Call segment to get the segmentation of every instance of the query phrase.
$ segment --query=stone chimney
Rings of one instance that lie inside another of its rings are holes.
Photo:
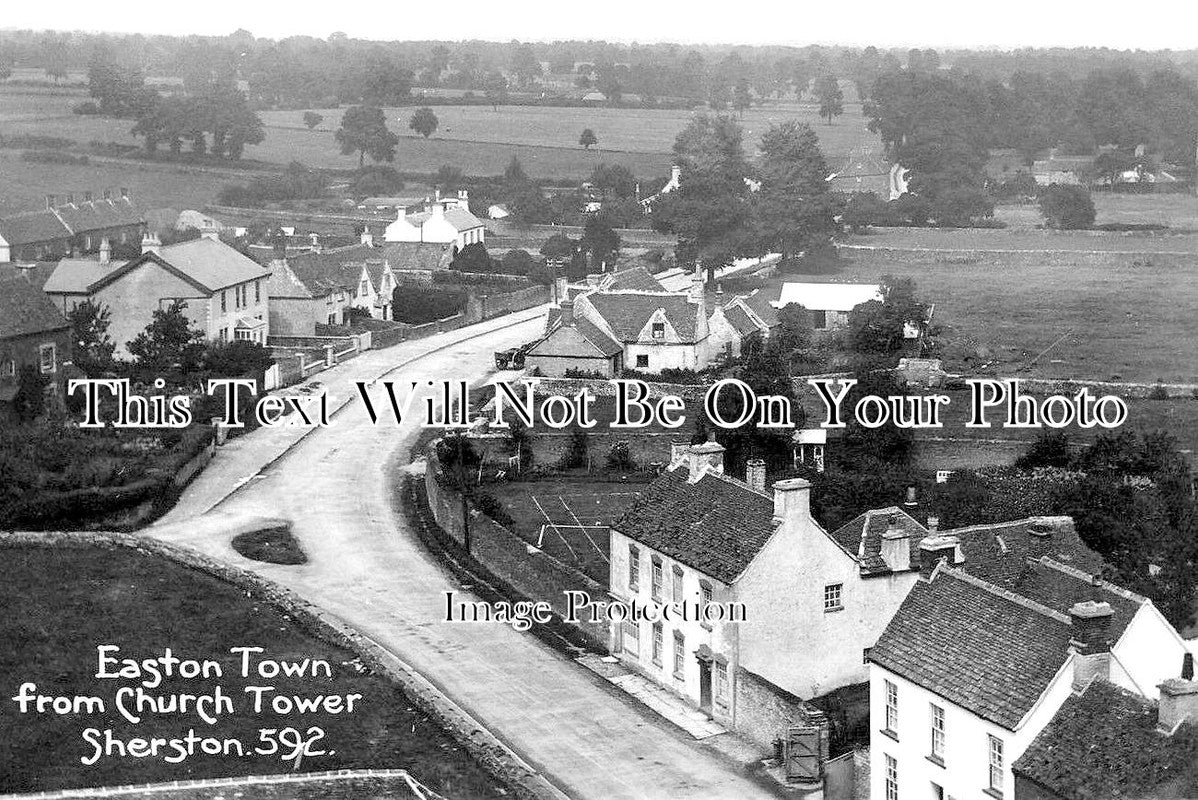
[[[360,238],[360,243],[365,246],[372,247],[374,246],[373,236],[369,227],[365,226]]]
[[[926,528],[927,527],[929,531],[933,536],[937,534],[939,523],[939,516],[928,516]]]
[[[159,254],[161,247],[161,242],[157,234],[153,232],[146,232],[143,236],[141,243],[141,250],[143,254],[150,253]]]
[[[111,257],[112,249],[110,241],[106,236],[101,241],[99,248],[99,263],[103,265],[108,265],[111,261]]]
[[[434,202],[440,205],[441,199],[441,193],[440,188],[434,188]]]
[[[701,263],[697,263],[694,271],[691,277],[691,281],[688,295],[691,300],[697,302],[702,302],[705,296],[704,288],[705,280],[704,282],[703,268]]]
[[[714,433],[709,433],[707,441],[701,444],[691,446],[689,457],[689,481],[693,483],[698,481],[708,470],[723,474],[724,470],[724,458],[725,448],[715,441]]]
[[[440,217],[444,216],[444,206],[440,203],[438,197],[438,202],[434,203],[431,208],[431,212],[433,217]]]
[[[954,565],[956,550],[960,543],[959,539],[954,536],[930,536],[923,539],[919,545],[920,576],[922,580],[930,580],[931,576],[938,564],[944,561],[950,566]]]
[[[800,478],[795,478],[775,482],[772,486],[773,490],[774,507],[773,518],[775,523],[794,521],[810,518],[810,482]]]
[[[882,536],[880,556],[892,572],[897,572],[910,570],[911,554],[910,536],[907,531],[899,526],[897,513],[890,516],[887,530]]]
[[[1038,559],[1049,554],[1053,540],[1053,526],[1047,522],[1038,520],[1030,524],[1028,529],[1029,545],[1029,556],[1034,559]]]
[[[669,183],[674,186],[678,186],[681,178],[681,165],[673,165],[671,169],[671,175]]]
[[[462,203],[464,208],[468,208],[468,189],[459,189],[457,193],[458,199]]]
[[[908,486],[906,490],[906,498],[904,503],[904,507],[909,513],[918,506],[916,490],[916,486]]]
[[[670,446],[671,448],[670,464],[673,465],[685,460],[689,459],[690,449],[691,445],[687,442],[672,442]]]
[[[1181,678],[1171,678],[1159,684],[1158,729],[1172,735],[1183,722],[1198,726],[1198,682]]]
[[[1109,680],[1111,654],[1109,632],[1113,611],[1109,603],[1090,600],[1074,604],[1069,610],[1072,629],[1070,643],[1074,661],[1072,687],[1075,692],[1080,692],[1095,679]]]
[[[563,327],[568,327],[573,326],[575,322],[574,315],[574,305],[572,300],[567,299],[562,301],[560,305],[561,315],[561,323]]]
[[[746,467],[746,482],[754,491],[764,492],[766,484],[766,465],[764,460],[759,458],[748,459]]]

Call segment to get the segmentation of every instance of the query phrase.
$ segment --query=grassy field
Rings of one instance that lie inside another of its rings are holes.
[[[0,715],[6,746],[0,770],[0,792],[25,792],[293,771],[293,764],[275,756],[253,755],[261,728],[324,728],[326,755],[306,755],[297,766],[302,771],[401,767],[438,792],[453,797],[499,797],[502,793],[485,772],[433,721],[419,712],[394,684],[376,675],[361,672],[352,654],[302,632],[288,617],[235,587],[164,560],[127,550],[19,548],[6,549],[0,562],[0,606],[8,610],[0,621],[0,682],[11,697],[24,682],[35,682],[43,695],[96,695],[107,702],[105,713],[18,715],[15,703],[6,702]],[[157,658],[169,646],[177,657],[217,660],[224,676],[201,679],[167,678],[149,693],[160,696],[182,692],[209,693],[217,683],[236,708],[211,726],[194,713],[170,714],[145,711],[140,724],[129,723],[112,708],[118,687],[141,685],[138,681],[96,679],[98,644],[116,644],[122,649],[116,657]],[[247,756],[195,754],[174,765],[157,758],[103,757],[91,767],[79,762],[96,750],[80,737],[85,728],[112,729],[115,738],[178,738],[194,727],[198,736],[242,739]],[[279,694],[311,696],[356,693],[363,695],[352,714],[254,712],[243,686],[273,684]],[[235,646],[263,646],[268,657],[281,660],[324,659],[331,665],[332,677],[241,677],[239,657],[228,653]]]
[[[914,230],[851,238],[848,244],[899,248],[895,250],[841,250],[848,260],[837,280],[877,281],[884,273],[913,277],[924,300],[935,304],[936,322],[949,327],[956,342],[973,340],[981,344],[988,371],[1005,376],[1024,369],[1029,376],[1143,382],[1198,382],[1198,267],[1191,267],[1187,256],[1154,256],[1159,251],[1193,252],[1198,263],[1198,237],[1073,237],[991,231],[924,231]],[[997,250],[979,255],[915,252],[919,247]],[[1051,254],[1038,252],[1035,244],[1057,250]],[[1104,253],[1081,252],[1084,247]]]
[[[488,487],[515,521],[512,530],[528,542],[565,563],[577,567],[595,580],[606,586],[609,579],[609,540],[606,528],[639,496],[640,485],[608,482],[587,482],[536,481],[499,484]]]

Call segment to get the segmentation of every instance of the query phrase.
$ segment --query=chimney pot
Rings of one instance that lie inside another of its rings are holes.
[[[111,260],[111,252],[112,250],[110,240],[106,237],[101,240],[99,248],[99,263],[103,265],[109,264]]]
[[[800,478],[795,478],[775,482],[772,486],[774,493],[774,512],[773,516],[776,523],[810,518],[810,482]]]
[[[938,516],[929,516],[927,519],[927,527],[930,532],[934,534],[938,531],[939,521],[940,521]]]
[[[904,505],[909,508],[915,507],[917,505],[916,494],[916,486],[909,486],[906,490],[906,499]]]
[[[1198,682],[1177,678],[1170,678],[1159,685],[1158,726],[1163,732],[1171,734],[1183,723],[1198,725]]]
[[[759,458],[755,458],[748,461],[746,467],[746,482],[753,490],[764,493],[766,484],[766,465],[764,460]]]
[[[930,536],[923,539],[919,544],[920,578],[929,581],[939,562],[944,561],[950,566],[954,564],[956,551],[960,543],[959,539],[954,536]]]
[[[122,199],[129,199],[130,195],[129,189],[125,187],[120,187],[120,194]]]

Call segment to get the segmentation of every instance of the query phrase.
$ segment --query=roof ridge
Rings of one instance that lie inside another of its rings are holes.
[[[734,477],[727,473],[708,468],[704,472],[704,476],[709,475],[722,479],[726,482],[766,499],[773,500],[773,496],[762,490],[758,490],[751,486],[746,482]]]
[[[944,534],[960,532],[971,532],[995,529],[1035,523],[1035,521],[1047,518],[1052,518],[1053,515],[1036,515],[1004,522],[988,523],[978,524],[949,529],[942,529],[940,533]],[[1065,517],[1069,515],[1054,515],[1061,517]]]
[[[1148,598],[1105,580],[1098,576],[1059,562],[1049,556],[1043,556],[1039,559],[1033,561],[1047,567],[1079,579],[1085,580],[1092,585],[1100,587],[1117,595],[1141,605],[1150,602]]]
[[[948,575],[983,590],[1064,624],[1070,624],[1069,616],[1019,594],[995,585],[964,571],[949,566],[945,563],[941,563],[937,572]]]

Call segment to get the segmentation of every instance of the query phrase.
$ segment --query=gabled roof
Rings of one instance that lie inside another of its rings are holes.
[[[443,215],[444,219],[452,225],[458,233],[483,226],[483,222],[467,210],[456,207],[451,207],[444,210]],[[435,215],[432,211],[425,211],[406,215],[406,221],[414,226],[421,227]]]
[[[1164,735],[1156,729],[1158,718],[1157,704],[1106,681],[1095,680],[1080,694],[1070,696],[1012,767],[1015,773],[1029,778],[1062,799],[1089,800],[1096,798],[1175,798],[1198,797],[1198,723],[1184,723],[1171,735]]]
[[[874,300],[882,301],[881,286],[874,284],[784,282],[781,288],[780,296],[774,305],[779,308],[792,304],[799,304],[808,309],[816,310],[848,312],[858,305]]]
[[[624,351],[622,345],[614,341],[590,321],[576,316],[573,326],[561,325],[560,314],[549,333],[529,351],[527,355],[541,355],[561,357],[590,358],[600,357],[609,358]]]
[[[764,288],[756,290],[743,299],[746,306],[769,328],[773,328],[780,324],[780,319],[773,302],[777,300],[780,293],[780,287],[774,287],[771,291]]]
[[[644,266],[632,266],[609,274],[601,285],[601,289],[608,291],[628,290],[635,291],[666,292],[665,288]]]
[[[382,255],[390,264],[393,270],[439,270],[448,269],[452,261],[452,245],[439,243],[405,242],[387,242],[382,249]]]
[[[1082,599],[1109,602],[1114,612],[1110,627],[1111,641],[1117,641],[1145,599],[1055,564],[1048,558],[1026,562],[1025,578],[1010,587],[999,587],[959,569],[940,565],[929,581],[917,581],[870,653],[869,660],[1008,730],[1016,730],[1070,656],[1069,643],[1072,633],[1067,610]]]
[[[43,291],[56,294],[74,294],[85,295],[90,293],[93,287],[97,286],[105,276],[121,267],[121,262],[112,262],[105,264],[94,258],[65,258],[58,262],[55,268],[43,286]]]
[[[0,280],[16,277],[21,277],[37,288],[42,289],[57,267],[57,262],[34,262],[30,263],[18,263],[0,264]]]
[[[585,300],[590,303],[608,324],[621,342],[634,342],[638,340],[644,327],[657,310],[661,309],[682,342],[696,342],[698,305],[690,302],[687,294],[643,292],[595,292],[586,295]]]
[[[725,318],[735,331],[743,337],[760,331],[758,324],[752,319],[747,311],[740,304],[731,304],[723,308]]]
[[[891,572],[880,555],[882,535],[893,525],[902,530],[910,537],[911,549],[911,566],[918,567],[919,561],[918,542],[928,535],[928,529],[896,505],[886,508],[871,510],[865,512],[831,533],[832,538],[859,561],[862,572],[867,574]]]
[[[70,230],[75,234],[112,228],[124,227],[144,224],[145,220],[144,216],[130,198],[118,197],[55,206],[54,210]]]
[[[308,291],[312,297],[326,296],[330,291],[356,291],[362,270],[368,258],[377,259],[378,251],[370,246],[358,244],[350,247],[316,253],[306,253],[288,259],[290,271]]]
[[[0,219],[0,237],[13,246],[18,246],[67,238],[73,233],[51,209],[43,209],[15,214]]]
[[[770,538],[777,527],[773,521],[774,504],[771,498],[726,475],[706,473],[694,483],[689,482],[689,467],[684,461],[668,468],[643,491],[641,495],[613,526],[619,532],[724,583],[731,583],[741,574]]]
[[[210,293],[238,284],[266,277],[270,273],[256,262],[235,249],[217,240],[202,238],[161,247],[156,257],[200,285]],[[115,278],[115,273],[104,279],[108,282]],[[154,254],[142,254],[141,259]],[[127,267],[139,260],[134,259]]]
[[[0,339],[12,338],[67,328],[69,324],[47,296],[22,277],[0,278]]]

